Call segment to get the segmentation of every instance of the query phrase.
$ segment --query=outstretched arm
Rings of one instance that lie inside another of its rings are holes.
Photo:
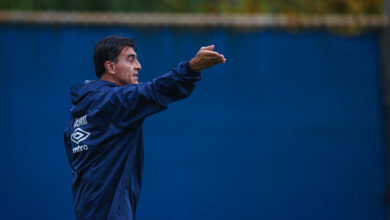
[[[206,68],[213,66],[217,64],[226,62],[224,56],[214,51],[214,45],[202,47],[190,61],[191,62],[181,63],[171,71],[155,79],[151,82],[146,83],[132,84],[112,89],[102,97],[102,105],[101,109],[116,123],[118,127],[125,127],[140,119],[165,109],[169,103],[182,99],[190,95],[195,86],[195,82],[201,80],[200,71]]]

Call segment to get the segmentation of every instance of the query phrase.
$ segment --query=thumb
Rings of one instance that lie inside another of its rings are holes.
[[[212,51],[214,49],[214,45],[210,45],[210,46],[201,47],[201,50],[208,50]]]

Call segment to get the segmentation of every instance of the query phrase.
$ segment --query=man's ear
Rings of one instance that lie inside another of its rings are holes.
[[[111,61],[105,61],[104,64],[105,68],[107,73],[111,74],[115,74],[115,63]]]

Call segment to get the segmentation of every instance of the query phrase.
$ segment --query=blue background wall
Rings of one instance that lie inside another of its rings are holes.
[[[326,219],[383,220],[387,218],[384,197],[386,182],[386,164],[378,40],[375,32],[352,37],[340,36],[320,31],[291,32],[274,30],[260,31],[232,31],[224,29],[209,30],[125,28],[38,26],[16,26],[4,25],[0,27],[1,107],[0,211],[2,219],[74,219],[71,191],[71,171],[65,155],[63,143],[63,130],[69,117],[70,102],[69,87],[95,77],[92,58],[94,44],[104,36],[116,34],[135,37],[138,45],[138,54],[143,68],[140,74],[141,81],[147,81],[164,73],[182,61],[189,60],[201,46],[214,43],[217,50],[225,55],[227,63],[204,71],[203,78],[190,98],[173,104],[165,111],[148,118],[145,123],[145,163],[143,188],[136,219],[188,219],[281,219],[317,220]]]

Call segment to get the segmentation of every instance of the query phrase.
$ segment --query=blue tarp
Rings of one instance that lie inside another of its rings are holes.
[[[227,63],[204,71],[202,80],[190,98],[173,104],[165,111],[148,118],[145,123],[145,163],[143,187],[137,213],[137,220],[158,219],[181,220],[218,219],[327,220],[331,219],[386,220],[385,192],[386,188],[386,151],[382,103],[381,74],[378,37],[375,32],[352,36],[332,34],[325,31],[307,31],[293,32],[278,30],[246,31],[219,29],[130,28],[59,26],[23,26],[1,25],[0,29],[1,91],[1,156],[0,207],[1,219],[74,219],[71,188],[72,174],[66,159],[63,143],[63,130],[69,117],[70,104],[69,87],[89,79],[95,79],[92,56],[94,44],[104,36],[118,34],[135,38],[138,46],[137,52],[143,68],[140,73],[140,81],[148,81],[168,71],[181,61],[189,60],[201,46],[214,43],[217,50],[225,55]]]

